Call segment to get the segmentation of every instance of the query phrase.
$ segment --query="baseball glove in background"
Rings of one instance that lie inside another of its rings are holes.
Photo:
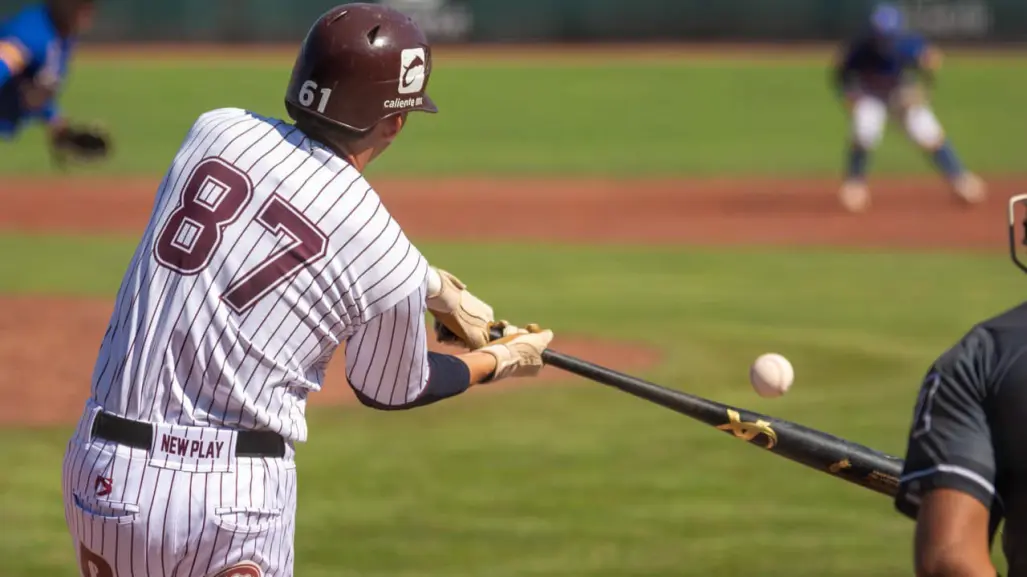
[[[111,149],[111,139],[107,132],[98,126],[75,125],[70,124],[56,130],[51,136],[51,146],[55,162],[60,166],[64,166],[68,161],[85,162],[92,162],[105,159],[109,156]]]

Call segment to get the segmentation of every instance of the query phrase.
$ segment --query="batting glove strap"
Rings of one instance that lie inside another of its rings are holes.
[[[553,332],[549,330],[543,330],[533,325],[529,330],[521,329],[507,324],[504,328],[504,336],[479,350],[491,355],[496,359],[497,367],[489,381],[501,380],[506,378],[529,377],[536,376],[544,366],[542,355],[554,337]]]

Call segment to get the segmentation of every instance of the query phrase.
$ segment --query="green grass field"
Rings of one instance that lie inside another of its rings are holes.
[[[577,382],[488,395],[472,395],[418,411],[389,415],[358,407],[312,410],[311,441],[299,450],[298,576],[396,577],[887,576],[911,574],[912,523],[896,514],[887,499],[770,455],[686,418],[603,387]],[[538,245],[459,245],[419,243],[430,259],[456,271],[507,318],[541,320],[562,333],[647,342],[665,352],[665,362],[643,375],[660,383],[816,427],[900,455],[920,379],[930,362],[975,322],[1019,302],[1024,279],[1000,256],[808,250],[595,249]],[[394,174],[614,174],[637,175],[836,174],[844,144],[845,123],[827,88],[825,69],[815,62],[774,65],[652,61],[606,67],[439,61],[431,90],[444,114],[420,117],[375,171]],[[288,62],[203,64],[86,61],[76,68],[66,107],[72,116],[106,119],[119,140],[119,154],[109,166],[91,171],[113,176],[161,173],[197,113],[219,106],[239,106],[279,115]],[[0,556],[2,577],[76,574],[60,496],[60,465],[70,427],[0,430]],[[1027,94],[1027,59],[980,59],[953,58],[938,87],[937,108],[967,163],[985,173],[1023,173],[1027,119],[1020,103]],[[0,293],[113,296],[136,239],[0,235]],[[748,364],[768,349],[786,354],[797,367],[797,384],[788,396],[772,401],[757,398],[747,383]],[[37,132],[21,143],[0,145],[0,177],[48,174],[49,166]],[[901,174],[928,170],[896,133],[873,162],[876,170]]]
[[[656,60],[585,66],[556,61],[541,65],[439,59],[429,90],[442,110],[438,116],[416,115],[410,123],[409,132],[373,170],[398,174],[504,173],[653,175],[838,173],[847,133],[845,117],[828,84],[826,57],[780,64]],[[104,120],[118,138],[119,154],[102,170],[111,174],[163,172],[193,120],[205,110],[233,105],[273,116],[284,116],[283,97],[291,60],[189,63],[175,60],[114,62],[86,59],[75,68],[67,93],[69,117]],[[1027,93],[1027,59],[954,56],[941,74],[935,100],[937,112],[967,163],[983,173],[1024,172],[1021,151],[1027,148],[1025,131],[1008,129],[1027,126],[1027,114],[1020,105]],[[873,166],[879,172],[929,171],[921,155],[897,132],[887,139]],[[43,146],[6,145],[0,160],[0,174],[45,173],[51,169]],[[29,137],[41,145],[40,133]]]
[[[297,541],[299,575],[582,575],[908,575],[911,523],[894,513],[887,499],[784,461],[675,414],[598,386],[582,383],[468,397],[407,414],[382,414],[358,407],[312,411],[312,439],[300,452],[301,495]],[[1022,281],[1002,258],[870,253],[598,250],[500,246],[473,248],[428,244],[427,256],[466,273],[467,280],[513,317],[546,318],[559,333],[589,334],[647,342],[665,351],[667,361],[646,376],[666,384],[817,427],[899,455],[919,379],[931,360],[981,316],[995,313],[1020,297]],[[0,554],[10,562],[3,575],[73,575],[59,494],[60,462],[68,428],[3,432],[0,459],[12,464],[0,478],[0,508],[6,516]],[[6,262],[0,288],[6,292],[111,295],[133,247],[133,241],[51,239],[20,261]],[[770,348],[786,353],[797,366],[798,380],[793,393],[776,401],[759,400],[747,387],[746,366],[755,355]],[[537,267],[537,278],[549,278],[545,293],[532,278],[512,279],[501,274],[510,268]],[[34,238],[0,236],[0,251],[8,255]]]

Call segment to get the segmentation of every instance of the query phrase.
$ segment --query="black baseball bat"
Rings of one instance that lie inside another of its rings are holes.
[[[891,497],[897,493],[904,460],[867,447],[797,423],[740,408],[734,407],[659,385],[553,350],[545,350],[541,358],[545,364],[614,388],[698,420],[777,455],[849,482]],[[501,338],[500,330],[493,328],[492,338]]]
[[[896,494],[903,465],[903,460],[841,438],[789,421],[731,406],[665,387],[555,351],[548,350],[543,353],[543,360],[546,364],[614,388],[665,407],[700,421],[750,443],[764,448],[775,454],[855,484],[892,497]]]

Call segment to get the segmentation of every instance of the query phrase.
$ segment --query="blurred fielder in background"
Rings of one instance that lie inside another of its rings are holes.
[[[38,120],[46,123],[54,158],[60,163],[68,159],[85,160],[97,159],[106,156],[109,146],[109,138],[97,128],[76,127],[64,119],[57,104],[57,97],[68,71],[68,65],[77,35],[88,30],[92,25],[95,0],[48,0],[44,3],[32,5],[5,20],[0,20],[0,138],[8,140],[16,136],[30,121]]]
[[[839,194],[842,205],[851,212],[863,212],[870,206],[870,194],[865,181],[869,153],[881,140],[889,116],[901,123],[910,139],[930,155],[935,166],[943,173],[956,197],[969,205],[982,202],[986,194],[984,183],[963,167],[926,98],[922,82],[930,84],[941,60],[940,52],[919,35],[906,30],[903,13],[892,4],[880,4],[871,14],[869,32],[844,48],[833,79],[844,97],[851,117],[851,147],[848,154],[846,178]]]

